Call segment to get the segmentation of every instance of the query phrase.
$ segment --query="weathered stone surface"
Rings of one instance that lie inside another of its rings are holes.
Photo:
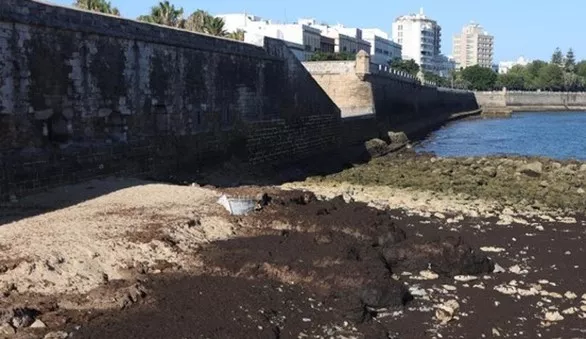
[[[30,328],[46,328],[46,324],[39,319],[36,319],[30,326]]]
[[[14,336],[16,333],[15,329],[9,324],[5,323],[1,325],[0,326],[0,336],[3,338],[8,338]]]
[[[392,144],[404,144],[408,142],[409,142],[409,140],[407,136],[404,132],[389,132],[388,135],[390,140]]]
[[[543,172],[543,164],[540,162],[534,162],[527,164],[519,168],[519,172],[528,176],[533,177],[540,177]]]
[[[51,332],[46,334],[44,337],[44,339],[66,339],[70,336],[69,335],[67,332],[61,331],[54,331],[56,332]]]
[[[380,139],[372,139],[365,142],[365,146],[366,150],[371,157],[376,157],[381,156],[389,152],[388,144],[384,141]]]

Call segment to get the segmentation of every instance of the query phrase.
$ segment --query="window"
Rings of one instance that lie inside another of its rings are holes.
[[[344,46],[343,49],[344,53],[345,52],[347,51],[347,47]]]

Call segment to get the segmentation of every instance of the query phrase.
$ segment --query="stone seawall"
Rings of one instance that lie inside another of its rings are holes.
[[[586,110],[586,92],[539,92],[509,91],[499,91],[475,92],[476,99],[483,109],[483,114],[488,115],[507,115],[517,111],[577,111]]]
[[[281,41],[267,38],[263,47],[125,19],[31,1],[5,0],[0,3],[0,198],[13,194],[19,195],[61,184],[113,174],[148,175],[185,166],[198,166],[233,157],[254,163],[282,163],[337,149],[341,125],[340,111]]]
[[[312,62],[304,62],[305,66],[324,90],[340,108],[343,120],[343,128],[342,143],[357,143],[373,137],[385,137],[388,131],[403,131],[412,136],[417,137],[425,134],[434,128],[446,122],[455,114],[461,113],[476,114],[479,108],[473,92],[443,88],[420,84],[416,78],[398,72],[378,71],[372,67],[368,55],[358,54],[356,61]],[[363,127],[349,126],[357,123]]]

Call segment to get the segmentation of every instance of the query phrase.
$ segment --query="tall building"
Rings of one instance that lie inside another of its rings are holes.
[[[485,31],[483,27],[478,24],[472,23],[471,24],[464,26],[460,34],[455,35],[453,39],[453,56],[456,62],[456,68],[465,68],[471,66],[478,65],[482,67],[490,68],[493,66],[494,38]]]
[[[388,34],[381,30],[376,28],[372,29],[362,29],[362,35],[363,39],[371,44],[370,54],[372,63],[380,65],[388,65],[389,61],[402,57],[402,46],[397,43],[390,40]]]
[[[422,8],[418,14],[412,14],[398,17],[393,23],[392,28],[392,37],[394,42],[402,45],[402,58],[405,60],[413,59],[421,67],[423,71],[438,73],[436,62],[437,57],[441,54],[441,28],[436,21],[431,19],[424,15]]]

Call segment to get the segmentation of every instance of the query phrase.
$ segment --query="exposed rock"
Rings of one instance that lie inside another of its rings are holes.
[[[519,265],[513,265],[515,266],[511,266],[509,269],[510,272],[516,274],[527,274],[528,272],[527,270],[523,270]]]
[[[572,300],[577,298],[577,295],[574,293],[570,291],[567,291],[564,295],[565,298],[570,299]]]
[[[413,276],[410,278],[417,280],[434,280],[439,278],[439,275],[436,273],[432,271],[428,270],[423,270],[425,271],[421,271],[418,276]]]
[[[464,282],[468,282],[473,281],[478,279],[478,277],[469,275],[459,275],[454,277],[454,279],[457,281]]]
[[[564,318],[558,311],[555,311],[551,312],[546,312],[544,318],[544,320],[552,322],[556,322],[559,321],[564,320]]]
[[[494,328],[492,328],[492,332],[491,330],[493,336],[496,337],[500,337],[501,335],[498,329]]]
[[[61,331],[54,331],[56,332],[51,332],[46,334],[43,338],[46,339],[66,339],[70,336],[69,335],[67,332]]]
[[[38,312],[35,310],[27,308],[13,308],[15,309],[3,310],[0,311],[0,323],[9,323],[15,328],[20,328],[29,327],[33,323]]]
[[[543,171],[543,163],[537,161],[521,166],[518,171],[523,174],[532,177],[538,177],[542,175]]]
[[[391,144],[404,144],[409,142],[409,140],[407,136],[404,132],[388,132],[388,136],[390,140]]]
[[[15,335],[16,333],[15,329],[9,324],[5,323],[1,325],[0,326],[0,337],[5,338],[11,337]]]
[[[484,252],[488,252],[497,253],[504,252],[505,250],[504,248],[489,246],[485,247],[481,247],[480,250]]]
[[[457,290],[457,287],[450,285],[442,285],[442,289],[443,288],[448,291],[453,291]]]
[[[579,169],[580,172],[586,172],[586,164],[582,164]]]
[[[570,307],[572,308],[564,309],[562,312],[562,314],[571,315],[576,313],[580,310],[579,309],[575,307]]]
[[[531,289],[527,289],[517,288],[517,294],[521,296],[534,296],[539,294],[539,292],[537,288],[533,287],[529,288]]]
[[[421,297],[427,296],[427,291],[424,289],[420,287],[416,286],[411,286],[409,289],[409,293],[410,291],[411,295]]]
[[[36,319],[30,326],[30,328],[46,328],[46,324],[39,319]]]
[[[396,282],[390,284],[386,283],[378,285],[372,285],[362,290],[360,294],[360,301],[366,306],[374,308],[382,308],[392,306],[401,306],[414,299],[410,292],[404,285]]]
[[[380,139],[376,139],[367,140],[364,144],[367,152],[371,157],[378,157],[386,154],[390,151],[389,150],[388,144],[384,141]]]
[[[117,293],[116,299],[120,308],[123,309],[128,307],[137,302],[146,296],[146,291],[144,287],[139,284],[135,284],[135,285],[119,291]]]
[[[450,300],[446,302],[437,306],[435,315],[436,319],[440,321],[443,324],[445,324],[452,320],[454,316],[459,309],[459,303],[455,300]]]
[[[497,170],[495,167],[489,166],[484,168],[483,168],[482,172],[488,176],[493,178],[497,176]]]
[[[494,289],[499,292],[508,295],[512,295],[517,293],[517,288],[513,286],[505,285],[497,285],[499,286],[495,286]]]

